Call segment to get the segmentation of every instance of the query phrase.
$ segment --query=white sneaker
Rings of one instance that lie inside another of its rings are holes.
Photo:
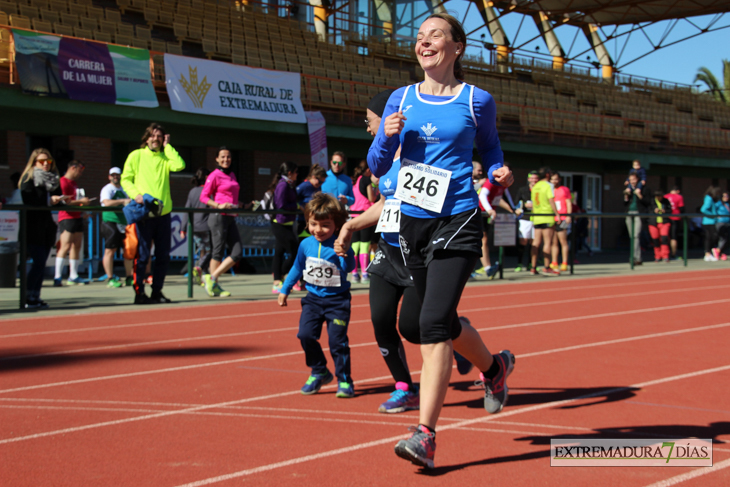
[[[718,261],[718,259],[712,255],[705,255],[704,260],[706,262],[714,262]]]

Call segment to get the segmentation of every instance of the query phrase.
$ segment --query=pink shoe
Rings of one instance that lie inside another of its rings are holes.
[[[713,248],[711,251],[712,255],[717,259],[719,260],[720,258],[720,252],[719,248]]]
[[[295,291],[302,291],[303,289],[300,283],[297,283],[293,286],[292,290]]]
[[[727,257],[726,254],[721,254],[720,256],[720,260],[723,261],[727,261]]]

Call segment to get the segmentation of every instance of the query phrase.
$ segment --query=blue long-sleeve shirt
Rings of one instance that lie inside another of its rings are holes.
[[[452,172],[446,200],[440,214],[426,210],[404,207],[402,212],[421,218],[430,218],[467,211],[478,206],[478,198],[472,186],[472,150],[475,143],[490,181],[497,185],[492,172],[503,166],[503,156],[496,126],[496,103],[488,92],[464,83],[456,96],[442,96],[428,95],[418,92],[419,84],[400,88],[391,95],[386,105],[378,132],[368,152],[368,165],[375,176],[380,177],[387,173],[391,166],[397,147],[401,145],[401,158],[406,158]],[[407,120],[399,137],[387,137],[384,132],[385,119],[401,109]]]
[[[339,199],[340,194],[346,197],[348,206],[354,204],[355,200],[353,189],[352,181],[350,177],[343,173],[335,175],[331,169],[327,173],[327,178],[320,188],[322,192],[330,194]]]
[[[705,195],[704,197],[703,204],[700,210],[701,213],[705,215],[716,215],[716,203],[710,195]],[[710,218],[702,217],[702,225],[713,225],[717,222],[715,218]]]
[[[337,267],[340,275],[340,286],[327,287],[314,285],[308,282],[306,286],[308,291],[317,296],[322,297],[332,296],[349,291],[351,285],[347,280],[347,276],[355,267],[355,259],[353,249],[348,250],[346,257],[341,257],[336,254],[333,247],[336,239],[336,235],[321,243],[312,235],[301,242],[293,265],[281,289],[282,294],[289,295],[294,285],[301,279],[306,268],[307,257],[322,259],[332,263]]]

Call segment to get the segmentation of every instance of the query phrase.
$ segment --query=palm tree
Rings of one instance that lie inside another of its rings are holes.
[[[707,87],[709,92],[715,100],[725,104],[730,104],[730,61],[726,60],[723,60],[723,85],[720,84],[715,76],[708,68],[704,67],[699,68],[698,72],[695,78],[695,82],[703,82]]]

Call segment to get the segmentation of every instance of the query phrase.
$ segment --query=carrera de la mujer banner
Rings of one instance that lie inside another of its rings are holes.
[[[158,107],[158,103],[150,73],[150,55],[148,50],[125,47],[28,31],[13,29],[16,57],[16,65],[22,88],[25,93],[75,100],[144,107]]]
[[[209,115],[297,123],[306,123],[306,118],[300,99],[300,74],[294,73],[253,68],[227,63],[174,55],[165,54],[166,84],[172,110]]]

